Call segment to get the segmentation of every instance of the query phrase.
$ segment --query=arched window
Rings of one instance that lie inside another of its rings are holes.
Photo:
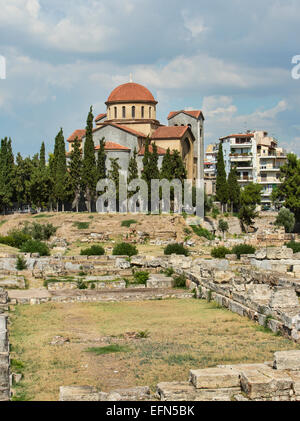
[[[144,118],[144,106],[142,106],[141,109],[141,117]]]
[[[117,119],[117,107],[114,107],[114,118]]]
[[[126,118],[126,109],[124,105],[122,108],[122,117],[125,118]]]
[[[132,106],[132,118],[135,118],[135,106]]]
[[[149,117],[151,120],[152,116],[152,110],[150,106],[149,108]]]

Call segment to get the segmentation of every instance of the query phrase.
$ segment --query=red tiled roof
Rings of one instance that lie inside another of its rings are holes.
[[[95,122],[102,120],[103,118],[107,116],[107,114],[102,114],[104,113],[100,114],[95,118]]]
[[[167,151],[167,150],[158,146],[157,147],[157,151],[158,155],[165,155]],[[145,152],[145,146],[142,146],[142,147],[139,151],[138,155],[141,156],[143,156]],[[153,149],[152,145],[149,145],[149,152],[153,153]]]
[[[139,84],[135,83],[127,83],[122,85],[121,85],[114,89],[110,95],[108,99],[106,104],[110,103],[127,102],[134,102],[157,103],[154,98],[151,92],[145,87]]]
[[[147,136],[142,133],[135,130],[127,127],[123,125],[113,123],[109,122],[104,122],[102,126],[101,127],[97,127],[93,129],[93,132],[100,130],[104,127],[109,125],[115,127],[132,134],[138,137],[146,138]]]
[[[204,118],[203,114],[201,110],[195,110],[191,111],[182,110],[178,111],[174,111],[170,112],[168,116],[168,120],[181,113],[184,113],[194,118],[199,119],[200,115],[201,116]]]
[[[220,138],[220,140],[222,140],[230,138],[250,138],[254,137],[254,134],[252,133],[250,134],[233,134]]]
[[[75,130],[71,136],[66,140],[69,142],[74,142],[76,138],[76,137],[81,141],[84,136],[85,136],[86,132],[86,130],[82,129],[78,129],[80,130]]]
[[[189,127],[187,126],[161,126],[163,127],[159,127],[152,135],[151,138],[154,139],[181,139],[189,129]]]
[[[111,151],[112,150],[119,150],[130,151],[131,149],[122,145],[112,142],[106,141],[105,144],[105,150]],[[99,144],[98,146],[95,147],[95,150],[99,150],[100,148]]]

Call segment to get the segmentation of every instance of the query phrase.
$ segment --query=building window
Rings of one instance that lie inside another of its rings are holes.
[[[117,107],[114,107],[114,118],[117,119]]]
[[[149,108],[149,117],[151,120],[152,116],[151,111],[152,111],[150,106]]]
[[[124,105],[122,108],[122,117],[125,118],[126,118],[126,109]]]
[[[144,118],[144,106],[142,106],[141,109],[141,117]]]
[[[132,106],[132,118],[135,118],[135,106]]]

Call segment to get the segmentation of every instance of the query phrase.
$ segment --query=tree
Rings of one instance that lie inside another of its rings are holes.
[[[45,150],[45,146],[44,141],[41,146],[40,153],[40,164],[41,168],[45,168],[46,166]]]
[[[138,171],[137,156],[137,152],[136,148],[134,148],[133,157],[132,155],[129,161],[127,182],[129,185],[131,181],[138,179]]]
[[[249,226],[253,225],[254,221],[258,214],[256,211],[256,207],[261,203],[261,191],[262,187],[258,184],[251,183],[242,190],[241,195],[241,205],[239,213],[239,217],[242,229],[247,232]]]
[[[223,150],[222,142],[220,142],[219,147],[217,161],[217,167],[216,188],[216,196],[218,201],[221,202],[224,211],[224,207],[228,200],[228,187],[226,177],[225,165],[224,161]]]
[[[280,172],[280,179],[282,182],[282,184],[278,186],[274,194],[277,199],[284,202],[284,206],[292,212],[295,216],[297,222],[300,222],[300,161],[295,154],[288,154],[287,158],[287,162],[281,167]]]
[[[119,199],[119,194],[120,176],[120,172],[121,168],[118,162],[119,158],[110,158],[111,166],[111,168],[108,173],[109,179],[113,181],[116,189],[116,197],[117,205],[118,207]]]
[[[101,180],[106,178],[106,159],[107,157],[105,151],[105,138],[103,137],[100,141],[100,147],[98,152],[97,163],[97,181]]]
[[[286,233],[292,233],[294,229],[296,220],[294,215],[290,210],[286,208],[282,208],[279,212],[279,213],[275,222],[275,225],[284,227]]]
[[[1,140],[0,157],[0,206],[4,211],[13,204],[12,202],[14,190],[14,185],[13,181],[15,169],[14,166],[14,158],[11,143],[11,139],[5,138]]]
[[[149,154],[149,159],[148,163],[149,167],[148,171],[149,171],[151,181],[152,180],[159,180],[160,176],[160,173],[158,167],[158,156],[157,147],[155,143],[152,143],[152,153]]]
[[[220,219],[219,222],[218,226],[219,232],[220,230],[223,234],[223,240],[225,237],[225,233],[228,232],[229,228],[229,226],[227,222],[222,219]]]
[[[150,158],[150,150],[149,152],[150,141],[149,137],[148,137],[145,142],[145,148],[144,155],[142,163],[143,163],[142,178],[147,184],[148,185],[148,189],[150,189],[151,183],[151,177]]]
[[[54,160],[54,167],[55,171],[54,176],[54,192],[56,200],[57,206],[57,212],[59,207],[59,202],[63,203],[62,204],[62,209],[64,212],[64,203],[67,198],[69,193],[67,189],[68,183],[68,179],[66,159],[65,141],[64,140],[63,130],[61,129],[56,137],[55,141]]]
[[[228,200],[231,207],[232,212],[239,207],[240,203],[240,194],[241,196],[240,186],[238,181],[238,177],[236,169],[236,167],[232,167],[228,177]]]
[[[92,212],[92,201],[95,197],[96,193],[97,175],[97,171],[95,155],[95,150],[93,138],[93,119],[94,119],[91,106],[90,109],[87,120],[86,132],[84,146],[84,153],[82,171],[82,180],[84,189],[88,212]]]
[[[76,212],[80,211],[79,210],[79,205],[81,190],[82,160],[80,146],[80,142],[77,137],[73,143],[73,147],[70,156],[69,166],[70,182],[70,194],[72,202],[72,208],[76,208]]]
[[[183,161],[178,150],[174,150],[172,155],[171,156],[172,167],[173,173],[173,178],[176,179],[180,180],[183,184],[184,180],[186,180],[187,176],[187,172]]]
[[[174,178],[173,167],[173,163],[171,153],[169,148],[168,148],[165,155],[164,156],[162,162],[162,164],[160,176],[161,179],[165,179],[169,181],[170,181]]]
[[[19,152],[16,157],[16,164],[14,168],[13,185],[14,192],[13,195],[14,200],[17,204],[18,208],[20,208],[24,205],[29,204],[31,200],[30,189],[30,181],[34,167],[32,161],[29,157],[23,159]]]

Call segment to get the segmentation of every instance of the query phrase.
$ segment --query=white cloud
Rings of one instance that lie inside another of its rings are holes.
[[[208,30],[208,27],[204,24],[204,20],[202,16],[194,16],[191,11],[184,9],[186,10],[182,10],[181,14],[183,19],[184,25],[184,26],[190,34],[189,38],[188,39],[192,38],[196,38],[203,33]]]

